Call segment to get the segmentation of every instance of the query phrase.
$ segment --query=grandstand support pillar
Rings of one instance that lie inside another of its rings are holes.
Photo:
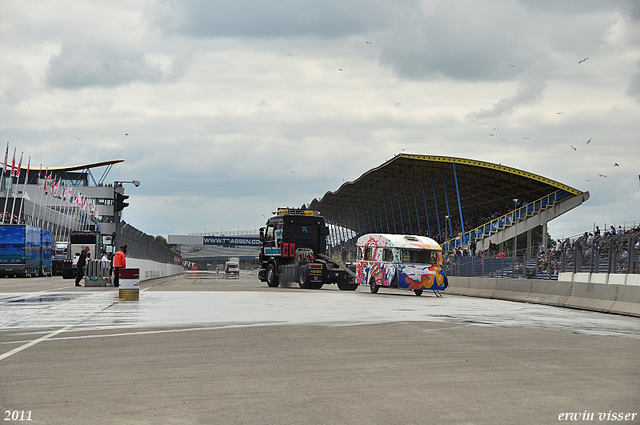
[[[373,204],[373,200],[371,199],[370,198],[371,204],[371,205],[367,205],[367,212],[369,219],[370,220],[371,220],[371,216],[373,216],[373,229],[374,233],[378,233],[378,229],[375,214],[375,208]],[[369,212],[369,207],[371,206],[371,212]]]
[[[392,215],[394,226],[394,233],[397,234],[397,228],[396,223],[395,214],[393,206],[393,199],[391,191],[391,188],[389,187],[390,200],[390,204],[392,211]]]
[[[449,218],[449,220],[447,220],[449,224],[449,233],[450,237],[453,237],[453,231],[450,218],[451,218],[451,216],[448,201],[446,186],[443,168],[441,166],[441,171],[443,184],[443,188],[446,206],[447,208],[447,215]]]
[[[455,182],[457,198],[458,205],[461,224],[462,234],[462,243],[465,244],[467,243],[466,239],[464,223],[463,215],[461,205],[460,195],[457,177],[456,171],[455,162],[451,165],[453,165],[454,180]]]
[[[405,199],[407,207],[408,218],[409,224],[409,230],[410,234],[414,234],[412,228],[412,222],[411,217],[409,204],[408,197],[408,193],[406,184],[406,180],[403,184],[404,185],[405,195]]]
[[[532,250],[532,229],[529,229],[527,232],[527,240],[526,255],[526,259],[529,260],[532,258],[532,254],[531,256]]]
[[[358,219],[359,221],[362,217],[362,228],[363,234],[369,233],[367,231],[365,219],[364,215],[364,211],[362,211],[362,208],[364,203],[361,203],[360,206],[360,211],[358,211],[358,207],[356,204],[356,213],[358,217]]]
[[[545,221],[542,226],[542,242],[543,246],[545,249],[545,255],[548,251],[546,250],[550,247],[547,247],[548,231],[548,229],[547,222]]]
[[[431,232],[429,218],[428,210],[427,206],[426,193],[424,185],[424,179],[422,174],[421,176],[422,190],[424,203],[425,205],[425,214],[427,227],[428,237],[432,237]]]
[[[401,203],[400,196],[399,188],[400,187],[396,186],[397,191],[397,195],[399,211],[400,218],[401,224],[401,229],[403,235],[405,233],[403,219],[401,207]]]
[[[350,204],[348,209],[353,228],[356,233],[356,239],[361,236],[363,235],[363,234],[360,229],[359,222],[353,218],[358,217],[352,212]]]
[[[440,225],[440,221],[438,211],[437,198],[435,190],[435,186],[433,177],[433,173],[431,170],[431,178],[433,194],[434,198],[434,202],[436,217],[436,221],[438,225],[438,235],[437,240],[440,241],[442,236],[442,233]]]
[[[387,227],[387,233],[391,233],[389,223],[387,209],[386,205],[386,201],[384,191],[382,191],[383,201],[385,212],[385,216]]]
[[[423,235],[421,229],[420,223],[420,219],[417,201],[417,199],[415,187],[415,179],[412,178],[413,194],[414,198],[414,202],[416,210],[416,214],[418,229],[418,234],[422,236]]]

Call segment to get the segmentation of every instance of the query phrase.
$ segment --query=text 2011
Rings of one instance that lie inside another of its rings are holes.
[[[21,410],[23,411],[15,410],[6,410],[4,413],[4,421],[31,421],[31,411],[27,411]]]

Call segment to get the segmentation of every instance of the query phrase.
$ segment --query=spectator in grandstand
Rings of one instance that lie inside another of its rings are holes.
[[[489,241],[489,246],[490,256],[495,257],[497,249],[497,245],[491,241]]]
[[[470,253],[472,257],[475,257],[476,253],[476,248],[477,246],[475,240],[472,240],[469,245],[470,251]]]
[[[114,287],[119,287],[119,273],[121,268],[126,268],[126,255],[127,245],[125,245],[120,247],[120,249],[114,256],[113,262],[114,270]]]
[[[562,244],[563,243],[559,240],[561,239],[557,239],[553,254],[554,259],[559,260],[561,256]]]
[[[596,229],[594,234],[596,235],[594,236],[600,236],[601,234],[601,230],[600,232],[599,226],[596,226]]]
[[[616,235],[616,230],[614,226],[612,224],[610,227],[610,234],[612,235]]]
[[[77,265],[77,272],[75,282],[75,286],[77,287],[81,286],[79,282],[84,276],[84,270],[89,254],[90,246],[85,246],[78,258]]]

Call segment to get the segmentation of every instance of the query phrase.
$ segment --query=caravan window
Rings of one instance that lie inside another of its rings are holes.
[[[371,261],[373,260],[373,256],[374,248],[372,247],[367,247],[365,248],[364,259],[366,261]]]
[[[393,262],[394,258],[393,257],[393,252],[391,249],[387,248],[386,247],[383,251],[383,261],[386,262]]]
[[[433,264],[437,264],[437,251],[419,250],[413,250],[403,249],[401,252],[401,261],[404,263],[410,263]]]

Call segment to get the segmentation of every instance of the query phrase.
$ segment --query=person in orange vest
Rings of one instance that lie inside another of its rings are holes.
[[[114,287],[119,287],[119,276],[120,268],[126,268],[126,254],[127,246],[125,245],[119,248],[121,249],[114,255],[113,261],[114,271]]]

